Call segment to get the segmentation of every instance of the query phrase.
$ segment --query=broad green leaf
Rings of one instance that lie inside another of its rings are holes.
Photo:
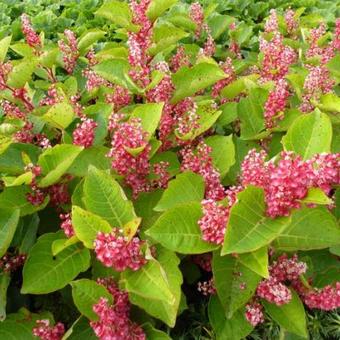
[[[19,247],[19,253],[22,253],[27,254],[35,243],[36,241],[37,236],[37,232],[39,225],[40,221],[39,217],[37,213],[34,213],[28,217],[28,222],[26,219],[24,225],[25,226],[22,237],[21,238],[21,243]]]
[[[231,255],[224,256],[220,256],[217,251],[213,253],[212,268],[215,286],[217,290],[217,294],[224,308],[225,313],[228,319],[240,308],[245,305],[254,294],[258,284],[262,278],[260,276],[245,266],[237,259]]]
[[[285,230],[277,238],[274,243],[274,247],[282,250],[289,251],[304,250],[321,249],[340,244],[340,228],[334,216],[324,207],[318,207],[316,208],[302,208],[293,212],[291,217],[291,221]]]
[[[191,68],[187,67],[182,67],[178,72],[173,75],[172,79],[176,89],[172,99],[172,103],[176,103],[185,98],[191,96],[200,90],[212,85],[218,81],[222,79],[226,78],[225,73],[216,65],[208,63],[201,63],[196,65]]]
[[[203,241],[202,238],[202,234],[197,221],[202,217],[202,212],[200,203],[196,202],[191,202],[182,204],[168,210],[162,214],[151,228],[145,233],[161,244],[166,248],[184,254],[201,254],[216,249],[217,245]]]
[[[3,63],[6,57],[7,53],[9,47],[11,42],[12,36],[8,36],[0,40],[0,62]]]
[[[150,139],[154,133],[158,126],[160,121],[164,104],[162,103],[145,103],[147,104],[140,105],[136,107],[133,111],[131,115],[131,118],[138,118],[141,120],[141,124],[144,131],[148,132],[148,139]]]
[[[337,82],[340,82],[340,56],[338,53],[336,56],[329,61],[326,65],[328,69],[329,69],[331,73],[337,80]]]
[[[0,323],[0,339],[13,340],[36,340],[37,338],[33,335],[32,330],[36,325],[36,320],[46,319],[50,320],[52,325],[54,324],[53,320],[53,316],[48,312],[44,312],[40,314],[36,314],[30,313],[26,308],[21,308],[18,313],[12,314],[8,314],[6,320]]]
[[[56,239],[60,239],[62,233],[47,233],[40,237],[37,242],[30,251],[23,269],[23,283],[21,291],[22,294],[47,294],[63,288],[81,272],[85,271],[89,268],[90,262],[90,255],[89,250],[80,246],[79,244],[73,245],[67,248],[54,257],[52,254],[52,244]]]
[[[28,60],[24,59],[14,66],[12,70],[9,74],[7,80],[7,85],[16,88],[23,88],[27,82],[31,79],[31,76],[36,66],[36,61],[37,60],[33,59]]]
[[[245,310],[246,309],[242,308],[235,312],[232,317],[228,319],[225,314],[224,309],[217,295],[211,295],[208,307],[208,314],[210,323],[214,331],[216,336],[216,340],[239,340],[243,339],[250,334],[253,328],[249,322],[245,318]]]
[[[323,205],[328,205],[332,203],[333,201],[326,195],[322,189],[318,188],[310,188],[309,187],[307,196],[301,201],[304,203],[309,203]]]
[[[92,147],[83,149],[73,162],[70,167],[67,171],[68,174],[79,177],[83,177],[87,175],[89,166],[92,165],[101,170],[106,170],[110,169],[110,159],[106,156],[109,150],[109,149],[103,146],[96,146]]]
[[[78,238],[87,248],[94,249],[94,241],[98,233],[98,232],[111,233],[112,229],[108,222],[100,217],[77,206],[72,206],[72,224],[75,234]]]
[[[328,93],[323,95],[322,95],[320,99],[320,103],[319,106],[321,110],[328,112],[335,112],[340,113],[340,97],[332,93]]]
[[[264,306],[266,311],[274,321],[275,321],[282,327],[290,332],[301,336],[307,338],[306,318],[305,311],[304,307],[300,299],[295,291],[291,290],[292,294],[292,300],[287,304],[279,306],[268,302],[262,299],[262,303]]]
[[[153,42],[149,48],[148,52],[153,56],[163,51],[173,44],[176,44],[180,40],[187,37],[189,34],[183,30],[168,23],[156,27],[153,31],[153,36],[152,38]]]
[[[145,297],[143,286],[144,279],[145,279],[144,275],[141,275],[141,281],[135,283],[142,285],[139,287],[136,286],[136,290],[129,291],[129,298],[132,303],[144,309],[149,314],[161,320],[171,327],[174,327],[180,306],[181,296],[181,285],[183,281],[181,272],[178,267],[180,261],[174,253],[163,248],[157,248],[157,262],[155,275],[158,271],[158,265],[160,266],[160,270],[159,279],[167,284],[173,298],[168,300],[158,299],[152,292],[150,297]],[[150,284],[150,280],[148,278],[145,286],[145,290],[153,289],[153,285]],[[123,275],[124,278],[125,273]]]
[[[215,135],[205,139],[205,143],[213,149],[210,155],[212,158],[214,167],[218,169],[222,179],[226,174],[227,174],[230,168],[235,162],[235,149],[234,144],[232,139],[232,135],[226,136]]]
[[[148,18],[152,21],[154,21],[159,17],[168,9],[176,3],[179,1],[177,0],[152,0],[149,5],[146,13]]]
[[[168,335],[164,332],[157,329],[153,327],[151,323],[145,323],[147,324],[143,324],[142,327],[148,340],[171,340],[170,336]]]
[[[111,304],[113,300],[112,296],[104,286],[99,284],[94,281],[87,279],[81,279],[76,281],[72,281],[70,284],[72,288],[72,294],[73,300],[80,313],[86,317],[91,320],[98,320],[98,316],[93,310],[93,306],[98,302],[101,297],[106,298]]]
[[[268,265],[268,249],[267,247],[263,247],[253,252],[252,252],[240,254],[238,255],[238,259],[242,264],[250,269],[259,275],[265,278],[269,278]]]
[[[0,209],[20,209],[20,216],[28,215],[45,208],[49,201],[49,197],[47,196],[42,204],[38,206],[32,205],[27,199],[27,194],[31,192],[30,188],[27,186],[19,186],[6,188],[0,194]]]
[[[264,105],[267,99],[267,90],[260,88],[256,88],[251,90],[248,97],[241,99],[238,105],[238,115],[240,119],[241,123],[241,138],[245,140],[260,139],[259,134],[265,129],[264,112]]]
[[[237,110],[238,103],[234,102],[228,102],[222,105],[221,105],[219,109],[222,110],[222,114],[221,115],[217,121],[217,125],[224,127],[228,125],[234,121],[235,120],[236,120],[238,115]]]
[[[62,340],[77,340],[81,339],[88,340],[97,340],[98,338],[95,334],[89,323],[89,321],[86,317],[82,316],[80,316],[72,325],[63,336]]]
[[[103,31],[98,29],[87,30],[79,39],[78,44],[78,49],[82,55],[83,54],[84,54],[89,47],[100,39],[104,37],[106,33],[106,32]]]
[[[31,183],[33,177],[32,172],[27,172],[17,177],[12,176],[10,177],[3,177],[2,179],[6,187],[17,186],[25,184],[27,185]]]
[[[229,99],[233,99],[247,89],[251,89],[251,88],[256,86],[256,81],[259,76],[257,75],[252,74],[252,75],[245,76],[241,76],[241,77],[233,81],[222,89],[221,91],[221,95],[226,98]],[[231,76],[233,75],[228,75]]]
[[[42,119],[51,125],[51,126],[62,130],[68,127],[74,119],[75,115],[74,111],[72,107],[69,103],[65,102],[59,102],[61,103],[57,103],[50,108],[45,115],[42,116]]]
[[[44,176],[39,182],[39,187],[46,187],[58,182],[61,177],[65,174],[79,154],[80,154],[83,148],[75,145],[69,144],[60,144],[50,148],[49,148],[39,157],[38,164],[42,169],[42,175]]]
[[[127,88],[135,93],[137,93],[141,91],[132,81],[128,74],[130,66],[126,59],[108,59],[94,66],[93,68],[96,73],[105,79],[111,82]]]
[[[18,209],[12,210],[7,210],[1,209],[0,212],[0,258],[5,254],[7,250],[10,245],[16,230],[19,219],[20,212]]]
[[[73,237],[67,238],[58,239],[54,241],[53,242],[51,248],[53,257],[54,256],[55,256],[68,247],[79,242],[81,242],[80,241],[77,236],[74,235]]]
[[[176,178],[169,182],[167,189],[164,192],[160,200],[153,210],[158,211],[164,211],[175,207],[184,203],[196,201],[200,202],[204,197],[205,186],[203,178],[199,175],[191,172],[186,172],[179,174]]]
[[[4,272],[0,273],[0,322],[3,322],[6,318],[6,313],[7,295],[7,290],[11,280],[11,277],[9,273],[5,273]]]
[[[83,199],[87,210],[101,217],[111,224],[112,227],[122,227],[127,223],[136,218],[132,202],[127,199],[123,190],[117,182],[108,174],[91,166],[85,179],[83,189],[84,194]]]
[[[211,33],[214,40],[218,39],[228,28],[230,24],[234,22],[236,20],[232,17],[227,15],[219,15],[219,14],[215,12],[214,14],[209,17],[209,19],[208,24],[211,29]]]
[[[286,135],[283,137],[282,142],[285,150],[293,151],[302,156],[305,161],[317,153],[330,152],[332,137],[332,126],[328,116],[316,109],[313,113],[305,114],[295,120],[288,130]]]
[[[126,28],[135,32],[137,31],[138,27],[132,23],[132,13],[128,4],[117,0],[107,0],[95,13],[95,15],[103,17],[120,26]]]
[[[273,219],[265,217],[265,212],[264,193],[262,189],[252,186],[248,186],[245,190],[238,194],[238,201],[231,209],[228,225],[222,250],[222,254],[241,253],[246,253],[257,250],[269,244],[284,231],[288,224],[288,218],[279,218]]]

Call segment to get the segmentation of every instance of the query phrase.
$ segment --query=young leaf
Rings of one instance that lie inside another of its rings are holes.
[[[74,111],[72,107],[69,103],[65,102],[61,102],[53,105],[42,118],[44,120],[52,126],[59,129],[63,129],[62,130],[66,128],[71,124],[75,117]]]
[[[240,254],[238,255],[238,259],[242,264],[250,269],[259,275],[265,278],[269,278],[268,265],[268,247],[265,246],[255,251],[247,253]]]
[[[98,338],[95,334],[89,323],[89,321],[86,317],[82,316],[80,316],[72,325],[67,331],[64,336],[62,340],[77,340],[81,339],[92,340],[97,340]]]
[[[309,203],[323,205],[328,205],[332,203],[332,200],[326,195],[322,189],[318,188],[310,188],[309,187],[308,192],[307,196],[301,201],[308,204]]]
[[[196,93],[196,92],[214,84],[216,82],[226,77],[225,73],[216,65],[208,63],[201,63],[196,65],[191,68],[186,67],[182,67],[178,72],[173,75],[172,79],[176,89],[172,99],[172,103],[176,103],[183,99],[183,98],[188,97]]]
[[[42,169],[42,175],[45,175],[39,182],[39,187],[46,187],[58,182],[61,177],[65,174],[72,164],[73,162],[81,152],[83,148],[75,145],[69,144],[60,144],[53,147],[54,148],[49,148],[39,157],[38,164]]]
[[[263,304],[267,313],[282,327],[288,331],[300,336],[307,338],[306,319],[305,310],[303,305],[300,299],[295,291],[291,290],[292,294],[292,300],[287,304],[281,305],[283,306],[278,306],[272,303],[262,300],[262,304]]]
[[[262,247],[267,245],[280,235],[287,226],[288,218],[279,218],[273,219],[265,217],[265,213],[264,194],[262,189],[253,186],[249,186],[238,195],[238,201],[231,209],[228,225],[222,250],[222,255],[234,253],[246,253],[257,250]]]
[[[16,230],[19,219],[19,217],[20,213],[18,209],[13,210],[9,210],[1,209],[0,212],[0,258],[5,254],[7,250],[10,245]]]
[[[191,172],[185,172],[180,174],[173,180],[169,182],[168,187],[164,192],[160,200],[153,210],[158,211],[164,211],[172,208],[178,205],[185,203],[196,201],[200,202],[204,197],[204,191],[205,189],[203,177]]]
[[[104,286],[99,284],[94,281],[87,279],[81,279],[76,281],[72,281],[70,284],[72,288],[72,294],[73,300],[80,313],[86,317],[91,320],[98,320],[98,316],[93,310],[93,305],[97,303],[100,298],[106,298],[110,304],[113,302],[113,298],[111,294],[107,290]]]
[[[119,184],[108,174],[91,166],[85,179],[83,189],[84,194],[83,199],[87,210],[101,217],[111,224],[112,227],[122,227],[127,223],[136,218],[132,202],[128,200]]]
[[[28,60],[24,59],[21,61],[15,66],[13,68],[9,74],[7,80],[7,85],[16,88],[23,88],[27,82],[31,79],[32,74],[36,66],[36,59],[32,59]]]
[[[94,241],[98,233],[101,232],[108,233],[112,231],[112,228],[107,221],[96,215],[92,213],[82,209],[77,206],[72,206],[72,224],[75,234],[78,238],[87,248],[94,249]]]
[[[171,340],[171,338],[164,332],[157,329],[153,327],[151,323],[147,323],[142,326],[146,336],[148,340]]]
[[[285,230],[277,238],[274,243],[274,247],[282,250],[289,251],[304,250],[321,249],[340,244],[340,229],[334,216],[324,207],[318,207],[316,208],[304,208],[294,211],[291,217],[291,221]]]
[[[79,242],[80,241],[76,235],[73,236],[69,238],[65,238],[54,240],[51,247],[52,253],[52,255],[55,256],[68,247]]]
[[[100,39],[104,37],[106,33],[104,31],[97,29],[92,29],[87,31],[79,38],[78,45],[78,49],[81,55],[82,55],[87,51],[89,47]]]
[[[12,36],[8,36],[0,40],[0,62],[3,63],[6,57],[7,53],[9,47],[11,42]]]
[[[73,245],[67,248],[54,257],[52,254],[52,242],[61,238],[61,233],[47,233],[40,237],[37,242],[32,248],[26,261],[23,270],[23,283],[21,291],[22,294],[47,294],[63,288],[81,272],[85,271],[89,268],[90,262],[90,254],[87,248],[81,248],[79,244]]]
[[[216,249],[218,246],[214,244],[206,242],[202,240],[202,234],[198,225],[198,221],[202,216],[201,204],[197,202],[190,202],[188,203],[182,204],[168,210],[161,215],[156,222],[146,233],[148,235],[168,249],[185,254],[201,254]]]
[[[152,0],[149,5],[146,13],[148,18],[152,21],[154,21],[159,17],[168,9],[176,3],[179,1],[177,0]]]
[[[295,120],[288,130],[286,135],[281,139],[285,150],[293,151],[301,155],[304,160],[311,158],[314,154],[326,152],[330,152],[332,137],[332,127],[331,122],[328,116],[316,109],[314,112],[307,114],[301,116]]]
[[[230,318],[240,307],[244,306],[253,295],[261,278],[260,276],[245,266],[236,258],[230,255],[221,257],[218,252],[214,252],[213,256],[212,267],[214,279],[214,283],[217,290],[217,294],[225,311],[227,318]]]

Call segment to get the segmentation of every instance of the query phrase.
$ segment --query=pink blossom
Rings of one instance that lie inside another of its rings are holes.
[[[50,204],[56,207],[58,207],[62,205],[70,203],[70,196],[68,190],[67,184],[65,183],[60,183],[49,186],[46,190],[50,197]]]
[[[23,112],[22,112],[20,108],[14,104],[6,100],[2,100],[1,103],[1,107],[5,115],[9,117],[20,119],[26,119],[26,114]]]
[[[50,326],[50,322],[47,318],[42,320],[37,320],[36,323],[36,327],[34,327],[32,331],[33,335],[41,339],[42,340],[61,340],[65,332],[65,329],[63,324],[59,322],[54,326]]]
[[[70,74],[72,73],[76,65],[77,60],[79,56],[78,46],[77,41],[75,34],[71,31],[69,30],[65,30],[64,33],[66,41],[62,40],[59,40],[58,43],[59,48],[62,53],[63,56],[64,66],[67,72]]]
[[[228,57],[225,62],[220,64],[220,66],[224,72],[227,76],[226,78],[219,81],[213,86],[212,92],[212,96],[217,98],[223,88],[228,85],[235,80],[236,76],[234,68],[232,64],[232,59]]]
[[[204,20],[204,14],[202,6],[198,3],[200,2],[195,2],[190,5],[190,9],[189,13],[190,19],[196,24],[196,28],[195,35],[197,39],[200,36]]]
[[[88,148],[92,146],[94,141],[95,135],[95,129],[97,126],[97,124],[93,119],[85,117],[81,119],[81,123],[78,123],[75,130],[73,132],[73,144],[77,145],[82,146],[85,148]]]
[[[11,63],[10,62],[2,63],[0,61],[0,91],[5,90],[7,85],[6,84],[8,74],[10,73],[13,67]]]
[[[297,20],[295,18],[295,12],[291,9],[287,9],[284,15],[285,22],[287,27],[287,32],[290,34],[294,34],[298,28],[299,24]]]
[[[26,41],[29,46],[34,47],[39,47],[41,44],[40,38],[39,36],[34,30],[32,26],[29,18],[26,14],[22,14],[21,17],[21,27],[22,31],[25,36]]]
[[[212,277],[209,281],[199,282],[198,281],[198,286],[197,288],[199,292],[206,296],[211,295],[215,295],[216,293],[216,289],[214,284],[214,280]]]
[[[60,214],[59,216],[62,221],[61,226],[60,224],[61,229],[63,229],[66,236],[69,238],[73,236],[75,234],[74,231],[72,224],[71,216],[70,213],[66,213],[68,214]]]
[[[186,66],[190,66],[190,62],[189,57],[185,52],[184,45],[183,47],[182,45],[178,47],[175,56],[174,54],[170,61],[170,65],[173,72],[177,72],[180,68]]]
[[[270,32],[274,32],[274,33],[278,32],[279,27],[278,23],[278,19],[277,14],[275,9],[271,9],[270,11],[270,15],[266,22],[265,23],[265,32],[269,33]]]
[[[98,260],[102,262],[106,267],[113,267],[117,271],[123,271],[128,268],[135,271],[141,267],[147,262],[141,250],[143,243],[139,238],[135,237],[130,241],[123,235],[119,231],[115,230],[113,232],[106,234],[99,232],[95,241],[95,252]]]
[[[258,296],[266,300],[271,303],[274,303],[279,306],[288,303],[291,299],[291,293],[289,289],[283,284],[272,278],[267,279],[269,280],[265,280],[261,281],[257,288],[256,293]]]
[[[83,75],[86,79],[86,89],[87,91],[91,91],[94,89],[99,88],[97,87],[108,85],[108,82],[100,76],[94,71],[88,68],[87,68],[83,70]]]
[[[212,270],[212,254],[210,253],[204,253],[206,254],[193,255],[192,258],[193,262],[200,266],[202,269],[208,272],[211,272]]]
[[[23,266],[26,260],[27,256],[26,254],[17,254],[19,255],[7,253],[2,257],[0,259],[0,268],[3,272],[7,273],[11,273],[14,272],[19,268]]]
[[[114,92],[109,94],[107,94],[105,98],[107,103],[112,104],[114,104],[114,109],[117,113],[121,108],[126,106],[129,105],[129,104],[131,100],[131,96],[128,90],[122,86],[116,85],[114,87]]]
[[[264,319],[263,308],[261,304],[257,302],[253,302],[251,303],[246,305],[246,309],[245,316],[249,323],[254,327],[255,327],[259,324],[264,322]]]

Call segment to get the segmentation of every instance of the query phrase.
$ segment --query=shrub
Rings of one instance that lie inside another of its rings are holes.
[[[125,2],[110,0],[98,7],[89,24],[74,31],[67,29],[59,36],[33,28],[29,15],[23,13],[20,18],[23,41],[7,36],[0,41],[0,63],[1,137],[0,160],[1,189],[0,198],[1,237],[0,242],[0,335],[5,338],[9,332],[17,338],[66,339],[127,339],[196,338],[237,339],[260,336],[308,338],[307,326],[313,336],[338,336],[336,310],[340,305],[339,259],[340,252],[339,207],[340,162],[339,145],[340,20],[329,30],[318,16],[303,9],[279,11],[271,10],[263,23],[259,22],[260,14],[252,16],[251,25],[239,20],[247,13],[234,7],[235,16],[226,15],[223,6],[178,3],[174,0],[148,0]],[[311,320],[315,317],[328,325],[316,331]]]

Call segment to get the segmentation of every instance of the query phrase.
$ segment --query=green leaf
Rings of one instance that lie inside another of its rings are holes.
[[[98,302],[101,297],[105,298],[111,303],[113,302],[113,298],[111,294],[107,290],[104,286],[99,284],[94,281],[87,279],[81,279],[76,281],[72,281],[70,284],[72,288],[72,294],[73,300],[80,313],[85,316],[91,320],[98,320],[98,316],[93,310],[93,306]]]
[[[307,339],[306,318],[304,307],[300,299],[295,291],[291,291],[292,293],[292,300],[287,304],[279,306],[270,303],[262,299],[262,303],[264,306],[266,311],[270,316],[275,321],[282,327],[290,332],[301,336]]]
[[[21,61],[16,65],[14,66],[12,70],[9,74],[7,80],[7,85],[11,87],[18,88],[23,88],[27,82],[31,79],[32,74],[36,66],[36,60],[33,59],[29,60],[23,59],[23,61]]]
[[[47,294],[63,288],[81,272],[85,271],[89,268],[90,262],[90,254],[88,249],[79,246],[79,244],[73,245],[67,248],[54,257],[51,249],[53,241],[60,239],[61,233],[47,233],[40,237],[37,242],[30,251],[23,269],[23,283],[21,291],[22,294]]]
[[[320,99],[320,103],[319,106],[321,110],[328,112],[335,112],[339,113],[340,111],[340,98],[336,95],[332,93],[328,93],[323,95],[322,95]]]
[[[257,250],[262,247],[267,245],[280,235],[287,226],[288,218],[279,218],[273,219],[265,217],[265,212],[264,193],[262,189],[252,186],[248,186],[245,190],[238,194],[238,201],[231,209],[228,225],[222,250],[222,254],[241,253],[246,253]]]
[[[141,120],[141,124],[144,131],[148,132],[148,140],[150,139],[156,130],[160,121],[164,104],[162,103],[145,103],[147,104],[140,105],[136,107],[133,111],[131,115],[131,118],[138,118]]]
[[[204,197],[205,186],[202,176],[196,174],[191,172],[185,172],[178,175],[174,180],[170,181],[167,188],[164,192],[160,200],[153,210],[158,211],[164,211],[175,207],[184,203],[196,201],[200,202]]]
[[[8,36],[0,40],[0,62],[3,63],[6,57],[7,53],[9,47],[11,42],[12,36]]]
[[[18,209],[12,210],[5,210],[1,209],[0,212],[0,258],[5,254],[7,250],[10,245],[16,230],[18,222],[19,222],[19,217],[20,213]]]
[[[218,246],[214,244],[203,241],[201,231],[198,225],[198,221],[202,216],[201,204],[197,202],[184,203],[164,212],[150,229],[146,231],[146,234],[167,248],[174,251],[185,254],[201,254],[216,249]]]
[[[154,21],[159,17],[168,9],[176,3],[179,1],[177,0],[152,0],[149,5],[146,13],[148,18],[152,21]]]
[[[245,318],[245,310],[242,308],[235,312],[232,317],[228,319],[225,314],[223,307],[217,295],[211,295],[208,307],[208,312],[209,320],[214,331],[216,335],[216,340],[239,340],[243,339],[249,335],[253,329],[251,325]]]
[[[265,129],[264,112],[264,105],[267,99],[268,91],[264,89],[260,88],[255,88],[250,92],[248,97],[241,99],[238,105],[238,115],[240,119],[241,123],[241,138],[245,140],[260,139],[259,134]]]
[[[62,339],[63,340],[77,340],[81,339],[92,340],[97,340],[98,338],[95,334],[89,323],[88,319],[83,316],[80,316],[72,325],[67,331]]]
[[[132,13],[128,4],[120,1],[113,0],[109,0],[104,3],[95,13],[95,15],[106,18],[107,19],[119,26],[126,28],[135,32],[138,30],[138,26],[134,25],[132,22]]]
[[[274,243],[274,247],[283,250],[287,251],[304,250],[321,249],[340,244],[340,229],[334,216],[328,211],[326,207],[319,207],[315,208],[303,208],[292,212],[291,221],[288,226],[279,236]]]
[[[259,275],[265,278],[269,278],[268,265],[268,249],[267,247],[263,247],[253,252],[252,252],[240,254],[238,255],[238,259],[242,264],[250,269]]]
[[[87,210],[103,218],[110,223],[111,226],[118,227],[122,227],[127,223],[136,218],[132,202],[128,200],[119,184],[108,174],[91,166],[88,171],[88,175],[85,179],[83,189],[84,194],[83,199]]]
[[[332,137],[332,127],[331,122],[328,116],[316,109],[314,112],[308,114],[304,114],[295,120],[288,130],[286,135],[281,139],[285,150],[293,151],[302,156],[305,161],[317,153],[330,152]]]
[[[310,188],[309,187],[307,196],[302,200],[303,203],[310,204],[308,203],[323,205],[327,205],[332,204],[333,201],[326,195],[322,189],[318,188]]]
[[[255,82],[259,76],[257,75],[252,74],[247,76],[242,76],[239,78],[235,80],[226,86],[221,90],[221,95],[226,98],[229,99],[233,99],[247,89],[250,89],[256,86],[256,82]]]
[[[153,56],[165,50],[170,46],[177,43],[180,40],[190,35],[183,30],[179,28],[168,23],[155,27],[153,31],[153,36],[152,38],[153,42],[149,48],[148,52]]]
[[[217,251],[213,253],[212,268],[214,279],[214,283],[217,290],[217,294],[225,311],[227,318],[229,318],[241,307],[245,305],[254,294],[258,284],[262,278],[260,276],[245,266],[237,259],[231,255],[224,256],[220,256]]]
[[[68,127],[74,119],[75,117],[74,111],[72,107],[69,103],[65,102],[61,102],[55,104],[48,110],[46,114],[42,116],[42,119],[48,123],[53,127],[60,129],[64,129]]]
[[[42,169],[42,175],[45,175],[39,182],[39,187],[46,187],[58,182],[61,177],[65,174],[79,154],[80,154],[83,148],[75,145],[69,144],[60,144],[48,149],[39,157],[38,164]]]
[[[1,274],[0,272],[0,322],[3,322],[6,318],[6,313],[7,295],[7,290],[11,280],[11,278],[10,274],[2,272]]]
[[[179,310],[181,298],[181,285],[183,281],[181,272],[178,267],[180,261],[174,253],[163,248],[157,248],[157,261],[153,260],[146,265],[150,267],[144,266],[145,272],[140,274],[140,271],[132,273],[131,271],[122,273],[123,279],[126,279],[127,289],[129,293],[129,298],[132,303],[144,309],[149,314],[161,320],[171,327],[174,327]],[[170,291],[171,294],[167,300],[166,297]]]
[[[171,340],[171,339],[166,333],[155,328],[150,324],[152,323],[147,323],[142,325],[143,329],[148,340]]]
[[[223,136],[215,135],[205,139],[205,143],[212,148],[212,152],[209,154],[212,158],[214,167],[218,169],[222,179],[226,174],[227,174],[230,168],[235,162],[235,149],[234,144],[232,139],[232,135],[228,136]]]
[[[52,250],[52,255],[55,256],[68,247],[79,242],[79,240],[77,236],[73,236],[69,238],[56,239],[58,240],[53,241],[51,248]]]
[[[20,216],[28,215],[45,208],[49,201],[49,197],[47,196],[44,201],[41,205],[37,206],[32,205],[31,203],[27,201],[27,194],[31,192],[30,188],[27,186],[19,186],[13,187],[5,188],[0,195],[0,209],[20,209]]]
[[[79,38],[78,45],[78,51],[79,49],[81,55],[83,55],[90,46],[105,36],[106,32],[103,31],[98,29],[92,29],[87,31]]]
[[[98,233],[99,232],[108,233],[112,231],[112,228],[107,221],[96,215],[90,212],[84,210],[77,206],[72,206],[72,224],[75,234],[78,238],[87,248],[94,249],[94,241]]]
[[[185,98],[185,97],[189,97],[196,93],[196,92],[214,84],[216,82],[222,79],[226,78],[225,73],[216,65],[209,63],[201,63],[196,65],[191,68],[187,67],[182,67],[178,72],[173,75],[172,79],[175,86],[175,92],[172,99],[172,103],[176,103]]]

